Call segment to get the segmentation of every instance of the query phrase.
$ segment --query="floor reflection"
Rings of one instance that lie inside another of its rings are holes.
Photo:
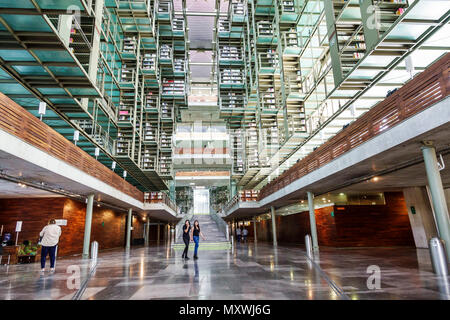
[[[91,300],[100,299],[218,299],[236,300],[249,299],[416,299],[450,299],[449,278],[439,278],[433,274],[424,254],[408,248],[378,248],[344,249],[321,248],[320,257],[317,253],[313,260],[306,258],[304,251],[298,247],[273,246],[263,243],[237,244],[232,250],[217,251],[199,250],[199,260],[182,260],[179,253],[166,245],[135,248],[128,252],[118,249],[100,253],[98,266],[82,298]],[[81,278],[86,277],[90,262],[76,258],[59,260],[56,274],[40,274],[38,264],[0,267],[0,299],[70,299],[75,292],[67,288],[67,267],[76,264],[81,268]],[[381,288],[371,291],[367,286],[367,269],[368,265],[379,265],[381,272]]]

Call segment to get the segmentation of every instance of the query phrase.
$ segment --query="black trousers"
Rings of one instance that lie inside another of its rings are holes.
[[[56,245],[51,247],[43,246],[41,248],[41,267],[42,269],[45,268],[47,254],[48,255],[50,256],[50,262],[51,268],[54,268],[55,262]]]
[[[183,235],[183,240],[185,244],[185,248],[183,252],[183,256],[182,254],[183,257],[187,256],[188,251],[189,247],[190,239],[189,237],[184,237]]]

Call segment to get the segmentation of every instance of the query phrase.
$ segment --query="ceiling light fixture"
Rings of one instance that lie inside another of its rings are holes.
[[[42,102],[42,100],[39,104],[39,110],[38,112],[40,116],[40,120],[41,122],[44,114],[45,116],[46,110],[46,106],[47,106],[46,102]]]

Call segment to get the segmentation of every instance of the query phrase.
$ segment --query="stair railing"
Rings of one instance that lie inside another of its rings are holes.
[[[211,218],[215,221],[220,232],[221,231],[225,236],[227,241],[229,241],[229,227],[227,223],[211,208],[210,210],[210,214]]]
[[[181,239],[182,229],[185,222],[187,220],[191,221],[194,215],[193,212],[193,210],[190,211],[190,212],[183,216],[176,226],[175,243],[176,243]]]

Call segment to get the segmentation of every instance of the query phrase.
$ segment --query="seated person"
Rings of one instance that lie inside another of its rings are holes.
[[[32,245],[28,240],[24,240],[22,244],[20,246],[18,250],[19,263],[28,263],[33,262],[38,250],[37,246]],[[31,256],[32,257],[34,258],[32,260]]]
[[[9,243],[13,243],[14,244],[12,240],[11,239],[11,234],[9,233],[5,233],[3,237],[2,244],[3,247],[12,245]]]
[[[38,248],[36,245],[32,245],[28,240],[24,240],[22,244],[19,249],[18,254],[20,256],[34,256],[37,254]]]

